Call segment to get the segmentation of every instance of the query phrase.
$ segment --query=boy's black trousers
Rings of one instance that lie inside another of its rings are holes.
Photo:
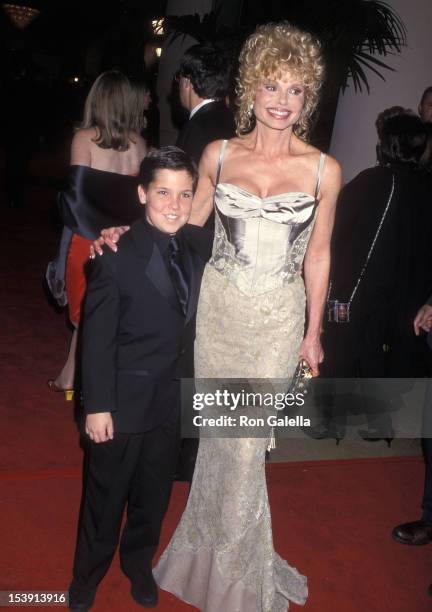
[[[151,431],[135,434],[114,433],[114,439],[103,443],[90,442],[86,458],[83,492],[73,572],[73,589],[88,591],[94,589],[106,574],[120,540],[119,550],[122,570],[133,581],[150,570],[152,559],[157,549],[162,522],[168,505],[180,444],[179,419],[177,415]],[[120,536],[123,512],[127,505],[126,521]]]

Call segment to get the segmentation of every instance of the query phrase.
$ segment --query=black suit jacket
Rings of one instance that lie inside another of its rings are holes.
[[[432,221],[432,181],[429,177],[403,165],[394,164],[391,168],[378,166],[363,171],[342,189],[337,206],[332,242],[332,297],[346,302],[357,281],[375,235],[389,197],[394,175],[394,188],[393,197],[370,260],[353,302],[352,309],[355,319],[368,317],[376,311],[384,308],[388,313],[396,308],[399,314],[412,321],[419,307],[427,301],[432,289],[432,249],[430,237],[430,229]]]
[[[232,111],[226,106],[225,102],[219,100],[207,104],[200,108],[186,123],[179,134],[176,145],[190,155],[198,166],[204,148],[211,142],[221,139],[229,139],[235,135],[235,125]],[[205,225],[206,228],[212,231],[214,230],[214,212],[213,210]]]
[[[205,105],[196,112],[185,124],[180,132],[176,143],[178,147],[182,149],[192,157],[198,165],[204,148],[212,141],[222,139],[229,139],[235,135],[235,125],[232,112],[223,101],[214,101]]]
[[[180,388],[179,377],[191,375],[182,365],[182,354],[191,353],[193,336],[189,328],[193,329],[201,278],[205,262],[209,255],[211,241],[207,239],[203,228],[187,225],[178,232],[184,264],[189,278],[189,298],[186,318],[182,312],[164,258],[155,240],[153,230],[144,220],[140,220],[121,238],[117,254],[104,248],[104,255],[95,259],[90,265],[84,315],[82,345],[82,386],[85,413],[112,412],[115,432],[138,433],[152,429],[163,422],[179,408]]]
[[[432,208],[431,204],[432,184],[431,179],[406,166],[395,164],[391,167],[378,166],[363,171],[342,189],[337,206],[332,242],[332,261],[330,277],[332,281],[331,300],[348,301],[360,274],[389,198],[394,175],[394,190],[392,200],[368,265],[354,298],[351,309],[351,322],[347,324],[326,323],[323,340],[325,353],[323,376],[358,376],[357,363],[361,363],[361,375],[371,377],[393,376],[398,377],[423,376],[425,365],[425,342],[423,337],[417,338],[413,331],[413,319],[420,306],[425,303],[432,291],[432,243],[430,239],[430,228],[432,224]]]

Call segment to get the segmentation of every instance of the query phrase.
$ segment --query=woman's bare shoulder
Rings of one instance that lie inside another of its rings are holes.
[[[295,135],[293,135],[290,145],[290,154],[301,157],[307,162],[313,163],[320,158],[321,152],[318,148],[309,143],[306,142],[299,138]]]
[[[338,182],[342,181],[341,180],[342,174],[342,169],[340,164],[334,157],[329,154],[325,155],[324,173],[324,177],[326,176]]]
[[[211,142],[205,147],[201,157],[199,165],[200,169],[203,168],[211,169],[217,165],[220,154],[222,147],[224,141],[220,139]]]
[[[76,131],[72,139],[71,148],[71,165],[91,165],[91,150],[94,145],[94,140],[97,134],[95,128],[81,128]]]
[[[148,151],[147,143],[144,138],[139,134],[133,131],[130,135],[130,144],[131,148],[135,150],[140,158],[144,158]]]
[[[94,140],[97,136],[97,132],[96,128],[80,128],[75,131],[72,142],[80,143],[84,143],[93,144]]]
[[[204,153],[211,157],[219,156],[220,152],[221,152],[222,146],[225,141],[226,140],[221,139],[210,142],[204,150]],[[230,152],[238,147],[241,143],[241,138],[235,137],[227,140],[227,144],[226,151]]]
[[[308,143],[306,143],[297,139],[300,143],[296,145],[296,154],[303,157],[306,163],[313,169],[320,163],[321,156],[325,154],[324,167],[327,173],[335,173],[337,174],[341,172],[340,166],[336,159],[327,153],[324,154],[320,149]]]
[[[223,139],[219,139],[211,142],[206,146],[203,153],[205,153],[208,155],[212,156],[219,155],[220,152],[222,148],[224,141]]]
[[[244,148],[246,145],[247,138],[244,136],[235,136],[228,140],[230,148],[231,147],[240,147]]]

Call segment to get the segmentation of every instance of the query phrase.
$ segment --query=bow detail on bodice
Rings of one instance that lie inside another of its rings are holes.
[[[304,255],[313,225],[316,202],[315,198],[309,194],[297,192],[278,194],[262,198],[230,183],[219,183],[216,190],[215,199],[216,218],[215,223],[215,236],[212,257],[209,263],[247,295],[260,294],[297,280],[301,282],[301,274]]]
[[[301,192],[290,192],[263,197],[259,196],[230,183],[218,183],[215,200],[218,208],[224,215],[233,218],[245,218],[261,217],[279,223],[289,223],[302,224],[309,221],[313,213],[315,199],[312,195]]]

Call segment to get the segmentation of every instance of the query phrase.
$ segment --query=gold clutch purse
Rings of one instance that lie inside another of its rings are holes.
[[[313,373],[311,368],[307,361],[302,358],[298,363],[290,384],[288,388],[287,393],[295,395],[298,394],[302,394],[306,395],[308,392],[309,382],[313,377]]]
[[[306,396],[308,393],[309,382],[313,377],[313,373],[311,368],[307,361],[302,358],[298,363],[288,388],[285,394],[300,395]],[[270,437],[267,449],[268,452],[276,447],[274,429],[272,426],[270,434]],[[296,405],[294,409],[284,408],[282,414],[289,416],[294,416],[297,412],[298,408]]]

